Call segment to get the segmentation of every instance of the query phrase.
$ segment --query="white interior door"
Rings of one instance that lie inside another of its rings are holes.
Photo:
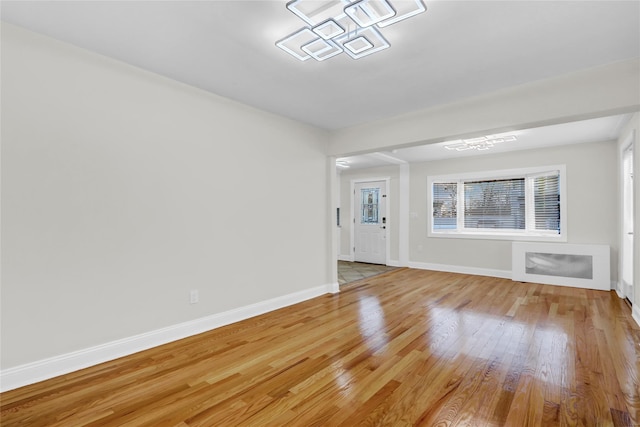
[[[623,155],[623,220],[622,253],[622,278],[623,290],[626,297],[633,301],[633,277],[634,273],[633,268],[634,226],[634,193],[633,170],[633,149],[631,144],[625,151]]]
[[[356,183],[354,187],[354,205],[355,209],[354,226],[354,260],[358,262],[364,262],[378,264],[386,264],[386,235],[387,229],[386,206],[386,185],[385,181],[376,181],[374,182],[366,182]]]

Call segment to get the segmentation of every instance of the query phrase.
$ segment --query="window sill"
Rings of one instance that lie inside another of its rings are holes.
[[[499,233],[489,232],[428,232],[428,238],[442,238],[465,239],[497,240],[520,241],[561,242],[567,242],[567,237],[565,234],[557,235],[531,234]]]

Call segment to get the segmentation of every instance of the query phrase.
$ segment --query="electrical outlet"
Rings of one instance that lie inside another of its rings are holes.
[[[197,289],[195,290],[191,290],[190,293],[190,304],[194,304],[199,302],[199,293]]]

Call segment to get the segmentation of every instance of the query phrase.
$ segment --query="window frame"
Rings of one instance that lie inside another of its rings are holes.
[[[494,170],[454,174],[427,176],[427,225],[428,237],[443,238],[486,239],[497,240],[567,242],[567,215],[566,164],[545,166],[499,170]],[[527,225],[524,230],[507,229],[464,229],[464,192],[458,191],[457,195],[457,225],[455,230],[449,229],[434,230],[433,207],[434,192],[433,183],[457,183],[459,189],[464,181],[483,181],[509,179],[516,179],[525,177],[525,204]],[[529,224],[531,218],[530,211],[533,207],[533,192],[530,191],[533,177],[546,175],[557,171],[559,175],[560,207],[560,234],[552,233],[542,230],[535,230],[535,223],[532,228]]]

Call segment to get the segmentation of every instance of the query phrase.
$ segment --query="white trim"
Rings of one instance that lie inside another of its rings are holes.
[[[355,244],[355,222],[356,218],[355,213],[355,185],[359,183],[379,182],[381,181],[385,182],[385,191],[387,195],[385,205],[385,216],[387,220],[385,231],[385,265],[388,265],[390,253],[390,232],[391,228],[390,213],[390,202],[391,198],[390,177],[383,177],[381,178],[358,178],[350,180],[350,245],[349,250],[352,261],[355,261],[355,254],[353,249]]]
[[[337,259],[340,252],[341,232],[339,213],[340,202],[339,198],[340,192],[340,182],[338,170],[335,157],[329,156],[327,162],[327,174],[328,198],[327,203],[329,207],[328,222],[329,238],[331,243],[330,250],[330,254],[328,260],[329,265],[327,267],[329,271],[331,282],[338,282],[338,270]]]
[[[327,285],[328,292],[332,294],[336,294],[340,292],[340,287],[339,282],[335,282]]]
[[[7,369],[0,371],[0,391],[3,392],[65,374],[155,347],[217,328],[311,299],[329,293],[339,292],[339,286],[337,282],[296,292],[201,318],[91,347]]]
[[[527,175],[543,174],[552,171],[566,169],[566,165],[562,164],[554,165],[534,167],[529,167],[498,170],[487,170],[472,172],[428,176],[432,182],[445,182],[453,180],[476,180],[499,178],[499,179],[518,178]]]
[[[513,232],[501,232],[499,229],[494,231],[484,231],[444,232],[429,232],[428,237],[433,238],[464,239],[498,240],[517,241],[532,241],[565,243],[568,237],[554,234],[552,235],[537,235],[517,234]]]
[[[410,165],[407,163],[399,166],[398,218],[396,223],[398,224],[398,255],[400,266],[407,266],[409,262],[410,218]]]
[[[619,203],[620,220],[619,231],[620,235],[619,248],[618,267],[619,287],[624,297],[628,298],[635,303],[634,294],[634,284],[628,285],[624,279],[625,275],[624,272],[625,260],[629,258],[626,249],[625,240],[627,236],[625,230],[625,203],[624,184],[625,180],[624,173],[624,169],[625,154],[628,150],[632,150],[632,173],[635,178],[636,173],[635,164],[635,147],[636,129],[632,129],[621,141],[618,146],[619,150]],[[637,244],[634,242],[631,251],[631,269],[632,281],[636,280],[635,264],[633,259]],[[635,198],[635,187],[636,183],[632,180],[632,184],[633,198]],[[636,212],[635,205],[632,216],[635,224]],[[637,228],[636,224],[632,225]]]
[[[635,299],[633,294],[634,292],[633,286],[626,283],[626,281],[622,280],[621,281],[621,285],[620,285],[625,296],[631,300]]]
[[[430,270],[446,272],[484,276],[511,279],[511,271],[507,270],[488,269],[484,268],[440,264],[417,262],[409,262],[409,267],[412,268],[426,270]]]
[[[354,258],[353,255],[344,255],[340,254],[342,255],[338,255],[338,259],[339,261],[343,261],[354,262]]]
[[[611,289],[615,291],[619,298],[623,299],[627,297],[626,296],[622,287],[621,281],[612,281]]]
[[[635,303],[632,308],[632,317],[639,326],[640,326],[640,309]]]
[[[386,224],[384,225],[385,235],[385,265],[389,264],[390,260],[391,244],[390,246],[391,238],[391,233],[393,226],[393,222],[390,220],[392,195],[391,186],[391,181],[388,176],[385,180],[386,197],[385,208],[385,212]]]

